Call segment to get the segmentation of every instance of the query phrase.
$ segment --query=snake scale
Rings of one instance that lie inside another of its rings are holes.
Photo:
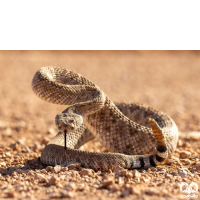
[[[32,80],[32,88],[37,96],[46,101],[56,104],[67,105],[67,109],[58,114],[55,119],[56,124],[60,130],[56,136],[46,145],[41,154],[41,162],[47,165],[68,165],[72,163],[79,163],[82,167],[94,169],[96,171],[100,170],[103,171],[111,170],[118,166],[129,169],[155,166],[165,161],[170,154],[175,150],[178,138],[178,130],[176,124],[168,115],[149,107],[137,104],[113,103],[105,93],[96,85],[81,75],[70,70],[51,66],[49,67],[43,67],[37,71]],[[78,148],[88,141],[96,138],[109,152],[90,152],[78,150]],[[67,141],[63,138],[67,132]]]

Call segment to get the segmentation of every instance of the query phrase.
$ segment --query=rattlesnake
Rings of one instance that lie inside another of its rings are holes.
[[[164,161],[175,150],[178,138],[178,130],[176,125],[172,119],[167,115],[161,112],[149,107],[137,104],[113,103],[109,98],[98,86],[79,74],[68,70],[57,67],[43,67],[35,73],[32,82],[32,88],[36,95],[46,101],[57,104],[68,105],[69,107],[64,111],[56,116],[56,124],[61,131],[46,145],[41,154],[41,162],[47,165],[68,165],[72,163],[79,163],[82,167],[105,171],[114,169],[117,165],[129,169],[154,166]],[[112,153],[100,152],[90,152],[78,150],[79,146],[96,137],[103,146]],[[67,142],[63,139],[67,130]],[[64,142],[66,142],[66,149]]]

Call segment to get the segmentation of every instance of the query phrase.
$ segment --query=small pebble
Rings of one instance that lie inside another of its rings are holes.
[[[110,185],[114,184],[114,180],[110,178],[108,179],[104,179],[102,183],[102,186],[105,187],[109,186]]]
[[[181,161],[186,165],[190,165],[191,163],[192,162],[188,159],[185,159]]]
[[[165,162],[165,163],[170,165],[170,164],[174,163],[174,159],[167,159]]]
[[[53,167],[51,166],[47,166],[46,169],[47,172],[52,172],[53,171]]]
[[[65,185],[65,189],[68,191],[74,191],[78,188],[77,187],[75,183],[67,183],[69,184]]]
[[[36,179],[44,179],[44,175],[36,173],[34,177]]]
[[[127,172],[126,175],[127,178],[132,178],[133,177],[133,173],[129,172]]]
[[[18,151],[19,149],[19,144],[17,143],[13,143],[15,144],[11,144],[10,147],[12,149],[15,151]]]
[[[178,171],[178,175],[183,178],[187,175],[187,171],[185,169],[181,169],[181,167]]]
[[[19,169],[16,169],[16,172],[20,174],[23,173],[23,170]]]
[[[50,185],[56,185],[58,181],[58,179],[54,176],[52,176],[49,181],[48,184],[48,185],[52,186]]]
[[[14,191],[9,191],[11,192],[7,192],[7,196],[12,198],[16,196],[16,192],[15,194]]]
[[[53,166],[55,167],[53,168],[55,173],[57,173],[61,170],[61,166],[59,165],[55,165],[57,166]]]
[[[132,173],[134,178],[140,178],[141,176],[141,175],[137,170],[133,170],[133,172]]]
[[[82,168],[80,166],[82,165],[79,163],[74,163],[72,164],[71,164],[67,166],[69,170],[80,170]]]
[[[181,159],[190,158],[191,156],[191,152],[187,151],[183,151],[179,152],[179,154]]]
[[[200,163],[193,165],[194,168],[196,168],[196,170],[200,170]]]
[[[68,167],[61,167],[61,171],[64,172],[68,171]]]
[[[165,177],[168,179],[172,179],[174,177],[170,174],[166,174]]]
[[[130,189],[130,193],[134,195],[140,195],[141,194],[141,190],[139,190],[133,186],[131,186]]]
[[[61,196],[65,198],[74,198],[75,197],[75,193],[70,191],[66,191],[64,190],[62,191],[61,192]]]
[[[6,166],[6,163],[4,162],[0,162],[0,166]]]
[[[158,170],[154,167],[152,167],[150,168],[152,172],[156,172]]]
[[[108,188],[110,191],[111,192],[115,192],[120,190],[120,188],[118,184],[112,184],[108,186]]]
[[[154,188],[149,188],[145,190],[145,193],[149,195],[159,195],[160,191],[159,193],[158,189]]]
[[[79,191],[83,191],[85,188],[85,184],[83,183],[78,183],[77,186]]]
[[[91,169],[82,169],[80,173],[81,176],[93,176],[94,175],[94,171]]]

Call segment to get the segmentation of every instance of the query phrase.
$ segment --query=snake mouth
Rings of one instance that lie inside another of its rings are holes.
[[[67,132],[75,130],[75,125],[71,124],[61,124],[63,125],[58,125],[58,129],[61,131],[67,131]]]
[[[71,119],[67,120],[65,119],[61,119],[63,120],[56,120],[56,124],[59,130],[61,131],[65,131],[70,132],[75,130],[76,128],[76,124],[75,120]]]

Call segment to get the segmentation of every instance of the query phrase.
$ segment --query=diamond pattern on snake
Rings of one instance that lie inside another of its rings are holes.
[[[79,163],[82,167],[105,171],[112,170],[118,166],[129,169],[155,166],[164,162],[175,150],[178,138],[178,130],[176,124],[168,115],[147,106],[137,104],[113,103],[105,93],[96,85],[81,75],[72,71],[62,68],[49,66],[43,67],[36,72],[32,81],[32,89],[37,96],[46,101],[55,104],[66,105],[66,109],[55,117],[55,122],[59,130],[58,134],[46,145],[41,154],[41,162],[47,165],[68,165],[72,163]],[[78,147],[95,138],[110,152],[90,152],[78,150]]]

